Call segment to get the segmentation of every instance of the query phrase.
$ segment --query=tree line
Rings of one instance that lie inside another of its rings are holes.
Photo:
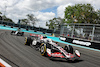
[[[9,18],[4,15],[3,16],[1,11],[0,14],[0,20],[5,21],[6,21],[14,23],[14,21],[13,20]]]
[[[96,24],[100,24],[100,10],[95,10],[91,4],[76,4],[73,6],[69,6],[65,8],[64,14],[64,18],[58,17],[57,18],[55,17],[52,19],[48,20],[48,22],[46,22],[46,27],[47,25],[49,29],[56,29],[54,28],[58,29],[62,26],[61,25],[65,24],[66,25],[68,23],[89,23]],[[35,14],[27,14],[26,17],[28,18],[20,19],[20,23],[25,25],[29,25],[34,26],[36,23],[36,21],[40,20],[38,19],[33,15]],[[14,23],[15,22],[11,19],[5,16],[6,15],[1,16],[2,14],[0,11],[0,20],[12,22]]]
[[[26,16],[28,17],[24,19],[20,19],[21,23],[22,24],[27,25],[32,25],[33,26],[37,23],[35,22],[39,20],[32,14],[27,14]]]
[[[77,4],[73,6],[69,6],[65,8],[64,14],[64,18],[59,18],[61,17],[50,19],[47,23],[46,21],[46,26],[48,26],[50,30],[51,29],[55,29],[54,28],[58,29],[62,24],[71,23],[89,23],[96,24],[100,24],[100,10],[95,10],[91,4]]]
[[[23,19],[18,19],[20,20],[20,24],[26,25],[30,25],[33,26],[37,23],[35,22],[39,20],[32,14],[27,14],[26,16],[28,17]],[[12,19],[9,18],[4,15],[3,16],[1,11],[0,14],[0,20],[8,22],[15,23]]]

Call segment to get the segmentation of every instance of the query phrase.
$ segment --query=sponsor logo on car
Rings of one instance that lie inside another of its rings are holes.
[[[60,57],[64,58],[64,56],[59,52],[55,52],[57,53],[51,53],[51,56],[56,57]]]

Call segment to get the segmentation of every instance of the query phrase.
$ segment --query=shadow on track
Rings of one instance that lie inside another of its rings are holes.
[[[76,63],[84,61],[85,60],[80,60],[82,59],[73,61],[62,59],[49,59],[52,61],[59,62],[63,62],[72,63]]]

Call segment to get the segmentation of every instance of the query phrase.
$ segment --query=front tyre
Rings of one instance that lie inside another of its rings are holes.
[[[46,46],[43,42],[40,47],[40,52],[42,56],[46,56]]]
[[[73,54],[73,47],[71,45],[67,45],[64,47],[64,51],[65,50],[69,53]]]

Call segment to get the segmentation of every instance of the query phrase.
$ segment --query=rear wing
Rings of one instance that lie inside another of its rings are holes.
[[[30,36],[39,37],[37,38],[43,39],[43,36],[38,34],[30,34]]]

